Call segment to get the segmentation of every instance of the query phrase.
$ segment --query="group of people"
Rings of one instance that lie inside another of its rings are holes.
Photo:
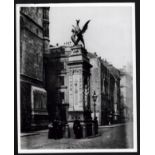
[[[62,122],[56,119],[52,122],[54,123],[50,123],[48,127],[49,127],[49,129],[48,138],[52,138],[57,139],[63,138],[63,126],[64,126]]]
[[[49,127],[49,129],[48,138],[52,138],[57,139],[63,138],[64,128],[65,124],[64,126],[63,122],[56,119],[52,122],[54,123],[50,123],[48,127]],[[83,133],[82,126],[80,122],[80,120],[76,119],[74,122],[73,126],[73,130],[74,132],[75,138],[79,138],[78,139],[83,137]],[[95,134],[95,135],[98,134],[98,123],[97,116],[94,120],[94,129],[93,129],[92,129],[92,125],[90,126],[85,126],[92,130],[94,130]],[[92,131],[91,132],[89,135],[90,136],[92,135]],[[90,122],[89,123],[90,125]]]
[[[79,120],[77,118],[74,122],[73,127],[74,133],[76,138],[82,138],[82,127]]]

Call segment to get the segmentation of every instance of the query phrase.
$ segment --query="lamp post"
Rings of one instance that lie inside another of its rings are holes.
[[[97,99],[97,96],[95,90],[92,96],[94,103],[94,120],[96,116],[96,103],[95,103]]]

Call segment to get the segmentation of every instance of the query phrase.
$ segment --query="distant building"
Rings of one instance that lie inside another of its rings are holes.
[[[44,74],[43,53],[44,53],[48,51],[49,37],[49,8],[45,7],[21,7],[20,10],[20,96],[21,100],[20,107],[21,113],[20,111],[21,117],[21,131],[27,131],[47,126],[48,119],[47,106],[46,108],[47,93],[44,86]]]
[[[130,65],[129,67],[123,67],[121,70],[121,103],[123,107],[123,112],[125,121],[126,120],[133,120],[133,80],[132,73]]]
[[[119,70],[115,68],[115,67],[111,65],[106,61],[97,56],[96,53],[92,54],[93,53],[89,53],[90,62],[92,66],[91,71],[90,85],[91,95],[91,102],[92,118],[95,110],[99,121],[100,126],[101,125],[106,125],[110,123],[116,123],[120,121],[121,114],[120,113],[120,77]],[[94,91],[96,92],[97,98],[96,105],[94,108],[94,102],[92,98]]]

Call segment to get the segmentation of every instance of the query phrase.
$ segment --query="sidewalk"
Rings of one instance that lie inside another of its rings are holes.
[[[35,135],[38,135],[42,133],[47,133],[48,131],[48,129],[43,129],[45,130],[40,130],[27,133],[20,133],[20,136],[23,137]]]
[[[107,125],[99,126],[99,128],[111,128],[120,126],[128,124],[128,122],[124,123],[114,124]]]
[[[47,133],[48,131],[48,129],[43,129],[45,130],[40,130],[27,133],[21,133],[20,136],[23,137],[35,135],[40,135],[42,133]],[[103,129],[106,128],[104,129],[111,128],[121,126],[128,124],[126,123],[122,123],[118,124],[114,124],[102,126],[99,126],[99,129]],[[91,138],[93,137],[91,136],[90,136]],[[99,136],[100,136],[100,135],[99,134]],[[95,137],[96,137],[96,136],[95,135]]]
[[[48,139],[48,138],[47,134],[48,130],[43,130],[30,133],[26,134],[21,134],[26,136],[21,137],[20,142],[21,140],[21,149],[39,149],[43,150],[44,149],[98,149],[123,148],[132,148],[133,146],[133,133],[128,130],[128,127],[132,128],[132,124],[114,124],[116,125],[106,126],[100,126],[99,129],[99,134],[94,137],[90,137],[78,139],[73,138],[65,138],[54,140],[56,139]],[[31,135],[33,134],[38,134],[36,135]]]

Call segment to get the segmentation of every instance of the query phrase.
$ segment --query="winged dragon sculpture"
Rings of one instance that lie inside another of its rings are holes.
[[[89,25],[90,20],[87,21],[82,28],[81,30],[79,24],[80,20],[76,20],[76,26],[73,25],[72,34],[71,39],[74,44],[75,45],[79,45],[77,44],[81,41],[85,49],[85,43],[83,38],[83,34],[84,34],[88,27],[88,23]]]

